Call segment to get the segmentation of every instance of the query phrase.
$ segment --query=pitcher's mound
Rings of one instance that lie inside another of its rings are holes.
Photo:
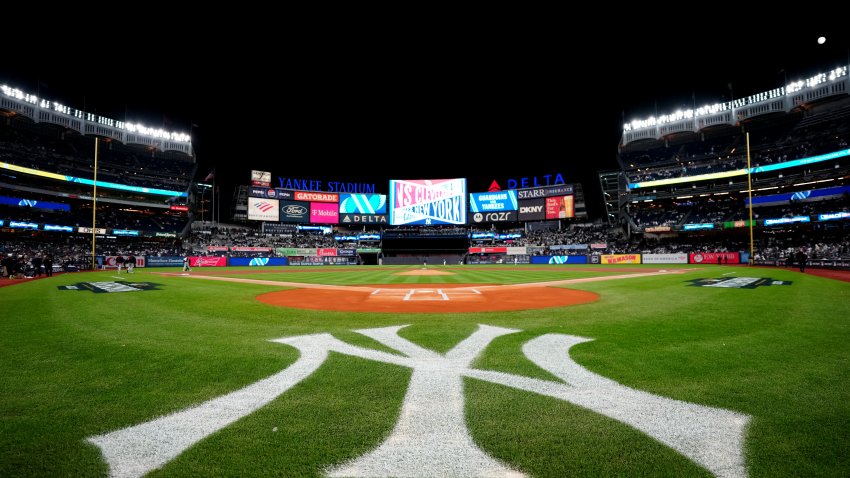
[[[451,275],[455,275],[455,273],[444,271],[432,269],[418,269],[394,274],[392,275],[407,276],[434,276]]]

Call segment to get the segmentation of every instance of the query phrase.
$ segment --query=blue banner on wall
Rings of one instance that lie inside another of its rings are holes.
[[[551,256],[545,255],[547,256],[531,256],[531,264],[588,264],[587,256],[583,255],[552,256]]]
[[[714,229],[715,225],[712,223],[695,223],[691,224],[684,224],[683,228],[685,231],[694,230]]]
[[[827,198],[831,196],[837,197],[850,192],[850,186],[838,186],[826,188],[794,192],[794,193],[775,194],[771,195],[755,197],[753,199],[753,205],[767,205],[777,203],[787,203],[792,200],[797,201],[802,201],[814,198]],[[745,197],[745,205],[749,206],[749,199]]]
[[[387,195],[378,194],[340,194],[340,198],[339,214],[386,214]]]
[[[0,196],[0,204],[24,207],[30,207],[40,209],[70,211],[70,206],[67,204],[44,201],[39,200]]]
[[[146,256],[145,261],[146,267],[179,267],[183,265],[183,256]]]
[[[480,193],[470,193],[470,211],[473,212],[512,211],[516,211],[518,206],[517,199],[517,195],[515,190],[508,190],[504,191],[499,191]]]
[[[284,266],[289,264],[286,257],[274,257],[272,258],[264,257],[262,258],[229,258],[229,266],[250,266],[254,267],[273,266]]]

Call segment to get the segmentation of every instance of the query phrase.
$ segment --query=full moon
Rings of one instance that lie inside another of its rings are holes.
[[[824,36],[819,36],[817,40],[818,44],[822,44],[821,45],[825,43],[826,39]]]

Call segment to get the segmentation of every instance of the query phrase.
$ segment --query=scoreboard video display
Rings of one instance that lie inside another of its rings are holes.
[[[390,180],[390,224],[395,225],[465,225],[467,220],[467,205],[466,178],[455,178],[453,179],[395,180]]]

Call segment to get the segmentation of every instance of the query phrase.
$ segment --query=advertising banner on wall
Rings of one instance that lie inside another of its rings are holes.
[[[29,207],[37,209],[41,209],[63,211],[70,212],[70,205],[63,203],[59,203],[30,199],[4,196],[0,196],[0,204],[5,205],[24,207]]]
[[[688,255],[684,253],[678,253],[674,254],[642,254],[642,263],[647,264],[663,264],[684,263],[688,263]]]
[[[249,187],[249,197],[255,197],[262,198],[292,200],[294,192],[290,190],[274,188],[269,188]]]
[[[850,212],[842,211],[843,212],[838,212],[822,214],[818,214],[818,221],[826,221],[844,219],[850,219]]]
[[[541,198],[540,199],[518,200],[518,221],[526,221],[543,220],[546,218],[545,209],[545,199]]]
[[[227,257],[207,256],[189,256],[190,267],[225,267],[227,264]]]
[[[694,223],[690,224],[683,224],[683,230],[687,231],[694,230],[701,230],[714,229],[715,225],[712,223]]]
[[[208,253],[209,252],[226,252],[229,250],[228,246],[214,246],[210,245],[212,246],[207,246]]]
[[[61,225],[43,224],[43,231],[66,232],[74,232],[74,227]],[[2,223],[0,223],[0,226],[2,226]]]
[[[527,248],[523,246],[524,247],[507,247],[506,253],[509,255],[526,255],[527,253]]]
[[[78,233],[89,234],[93,232],[92,228],[86,227],[78,227],[77,229]],[[95,234],[105,235],[107,231],[106,229],[102,228],[95,228],[94,231]]]
[[[738,220],[736,221],[727,221],[723,223],[723,228],[729,228],[750,227],[750,220]],[[757,221],[753,220],[751,225],[756,226],[757,225]]]
[[[388,224],[388,217],[384,214],[342,214],[341,212],[339,224]]]
[[[242,252],[271,252],[273,248],[269,247],[265,247],[245,246],[235,246],[230,248],[231,251]]]
[[[455,178],[453,179],[414,180],[390,180],[390,224],[395,225],[406,225],[410,224],[423,225],[461,225],[466,224],[466,178]]]
[[[310,205],[310,222],[313,223],[336,224],[339,218],[338,209],[338,204],[326,202],[312,202]]]
[[[285,224],[265,222],[261,225],[261,229],[264,234],[283,235],[289,237],[296,231],[295,227],[297,226],[290,224]],[[284,201],[281,201],[281,220],[284,221]]]
[[[386,214],[387,210],[387,196],[379,194],[353,194],[345,193],[340,195],[340,203],[339,210],[340,214]]]
[[[356,265],[357,261],[355,257],[324,256],[326,257],[312,257],[290,258],[288,261],[290,266],[312,266],[335,265]]]
[[[805,223],[810,222],[810,216],[795,216],[793,217],[786,217],[769,219],[765,219],[763,223],[765,227],[766,226],[778,225],[794,223],[800,222],[801,223]]]
[[[589,246],[586,244],[564,244],[562,245],[553,245],[549,246],[549,250],[586,250]]]
[[[308,223],[310,220],[310,203],[294,201],[282,201],[280,203],[280,221],[286,223]]]
[[[183,257],[179,256],[145,256],[146,263],[146,267],[179,267],[183,265]]]
[[[248,197],[248,220],[254,220],[278,222],[279,220],[279,203],[277,199],[271,199]]]
[[[249,266],[253,267],[276,266],[284,266],[289,264],[286,258],[274,257],[261,257],[257,258],[231,258],[229,266]]]
[[[696,264],[735,264],[740,263],[740,256],[738,252],[702,252],[700,253],[691,253],[689,256],[689,262]]]
[[[294,199],[297,201],[320,202],[335,203],[339,203],[339,194],[333,193],[306,191],[294,191]]]
[[[317,249],[313,248],[285,248],[281,247],[276,249],[276,253],[280,256],[317,256]]]
[[[470,223],[482,223],[505,222],[514,222],[518,221],[517,212],[515,211],[502,211],[498,212],[476,212],[470,214]]]
[[[466,264],[476,265],[479,264],[499,264],[512,263],[512,259],[508,261],[504,255],[494,254],[489,255],[470,255],[466,256],[465,260]]]
[[[546,203],[546,219],[561,219],[574,217],[574,198],[571,194],[567,196],[548,197],[545,199]]]
[[[104,263],[105,267],[117,267],[116,258],[119,256],[104,256]],[[146,257],[134,256],[136,260],[135,267],[146,267]],[[126,262],[129,256],[125,255],[123,257]],[[182,257],[181,259],[181,265],[182,263]]]
[[[503,254],[507,252],[507,247],[469,247],[469,253],[483,253],[488,254],[497,253],[501,253]]]
[[[507,190],[505,191],[500,191],[480,193],[470,193],[470,212],[476,212],[514,211],[518,208],[516,190]]]
[[[573,185],[566,184],[547,187],[541,187],[517,190],[517,196],[519,200],[526,199],[541,198],[553,196],[561,196],[572,195],[574,192]]]
[[[609,255],[601,255],[601,264],[641,264],[641,254],[611,254]]]
[[[531,256],[531,264],[586,264],[588,261],[586,255],[578,255],[556,256],[545,255],[543,256]]]

